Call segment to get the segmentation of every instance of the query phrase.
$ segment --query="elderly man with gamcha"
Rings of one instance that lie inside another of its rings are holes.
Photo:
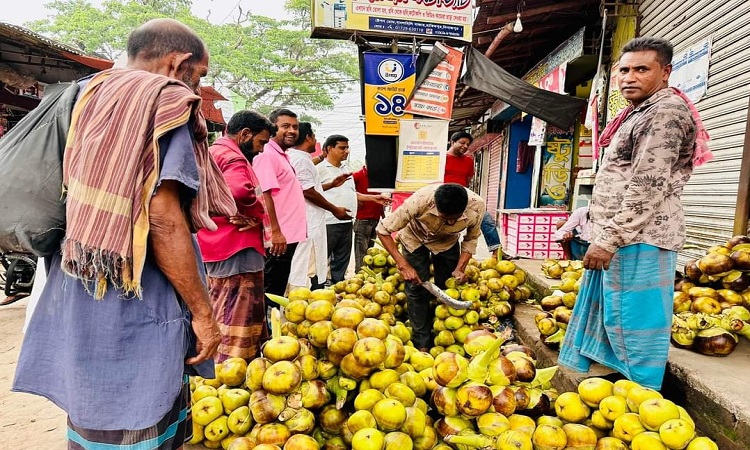
[[[591,243],[583,259],[586,273],[559,358],[561,364],[585,373],[593,361],[610,367],[629,379],[657,390],[662,385],[668,354],[672,313],[673,283],[677,254],[685,242],[685,227],[681,194],[695,166],[712,158],[706,144],[708,136],[692,103],[678,90],[668,87],[673,49],[669,42],[661,38],[641,37],[630,41],[623,48],[617,73],[619,89],[630,104],[604,130],[599,143],[606,151],[603,163],[597,174],[589,211],[592,224]]]
[[[213,356],[221,339],[206,289],[202,263],[193,231],[217,228],[210,216],[237,216],[236,203],[208,152],[206,123],[200,114],[199,81],[208,71],[209,51],[193,31],[173,19],[159,19],[150,21],[131,33],[127,45],[128,62],[125,69],[109,69],[79,82],[80,92],[74,108],[63,160],[67,227],[60,251],[47,259],[48,280],[23,340],[13,390],[45,396],[68,413],[68,449],[92,449],[108,448],[179,449],[192,432],[189,413],[190,397],[186,368],[195,373],[196,363],[207,362],[208,368],[197,373],[213,377]]]
[[[399,271],[405,280],[409,318],[412,328],[412,339],[414,346],[424,351],[431,347],[431,334],[434,312],[430,304],[431,295],[420,284],[430,278],[430,263],[434,268],[435,284],[442,288],[452,275],[459,283],[466,280],[464,271],[476,248],[485,207],[484,201],[476,194],[458,184],[450,183],[440,185],[429,185],[418,190],[391,214],[380,221],[376,229],[383,246],[395,260]],[[401,254],[391,234],[397,232],[403,249]],[[459,243],[460,234],[466,231],[463,241]]]

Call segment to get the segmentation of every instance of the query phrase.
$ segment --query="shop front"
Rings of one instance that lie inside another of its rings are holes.
[[[580,172],[591,169],[593,161],[590,131],[583,126],[584,113],[567,129],[559,128],[512,108],[502,108],[491,119],[502,123],[503,132],[506,136],[496,158],[501,161],[499,177],[497,210],[505,241],[503,247],[510,255],[532,258],[562,258],[562,247],[553,239],[557,223],[566,219],[573,206],[578,204],[574,196],[576,179]],[[588,98],[590,91],[591,81],[596,73],[598,57],[584,51],[584,41],[593,41],[594,32],[581,28],[542,60],[523,77],[525,81],[542,89],[579,98]],[[494,175],[491,171],[487,176],[491,180]]]
[[[113,66],[113,61],[85,54],[77,49],[52,40],[19,26],[0,22],[0,136],[7,132],[31,110],[38,105],[47,85],[58,82],[71,81]]]

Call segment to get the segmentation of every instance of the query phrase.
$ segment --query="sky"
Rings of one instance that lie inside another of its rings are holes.
[[[352,85],[352,91],[339,97],[333,110],[327,111],[299,110],[295,112],[312,115],[322,122],[319,126],[313,127],[317,138],[322,143],[329,134],[343,134],[349,138],[351,151],[349,159],[351,168],[356,170],[364,160],[364,128],[362,123],[359,119],[361,112],[359,90],[358,85]],[[221,23],[230,21],[237,16],[239,7],[254,14],[280,19],[285,19],[284,0],[193,0],[193,13],[199,17],[208,17],[213,22]],[[0,21],[21,25],[29,21],[43,19],[52,13],[43,6],[51,0],[23,0],[24,8],[4,8],[0,17]],[[96,7],[101,4],[101,0],[87,0]]]

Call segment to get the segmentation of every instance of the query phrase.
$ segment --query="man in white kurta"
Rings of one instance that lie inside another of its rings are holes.
[[[309,286],[313,289],[322,287],[326,281],[328,269],[326,225],[325,220],[327,211],[338,217],[351,219],[349,212],[346,208],[336,206],[327,201],[323,196],[323,190],[318,173],[311,157],[316,147],[316,139],[310,124],[306,122],[301,122],[299,128],[299,139],[294,148],[289,149],[287,153],[291,164],[302,187],[305,198],[307,222],[307,239],[299,243],[293,258],[289,278],[290,289]]]

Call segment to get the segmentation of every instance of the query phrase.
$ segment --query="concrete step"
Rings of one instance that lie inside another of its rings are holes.
[[[750,342],[741,337],[741,341],[733,353],[726,357],[709,357],[687,350],[670,347],[667,370],[662,391],[664,396],[685,407],[694,419],[700,433],[714,439],[721,450],[750,450]],[[514,318],[517,332],[520,340],[534,349],[542,367],[557,365],[557,352],[548,348],[541,342],[533,317],[538,310],[528,305],[518,305]],[[516,265],[527,272],[527,283],[541,296],[548,295],[559,281],[547,278],[541,273],[541,260],[516,260]],[[612,373],[611,369],[595,364],[589,373],[581,373],[561,367],[553,382],[560,391],[573,391],[582,379]]]

